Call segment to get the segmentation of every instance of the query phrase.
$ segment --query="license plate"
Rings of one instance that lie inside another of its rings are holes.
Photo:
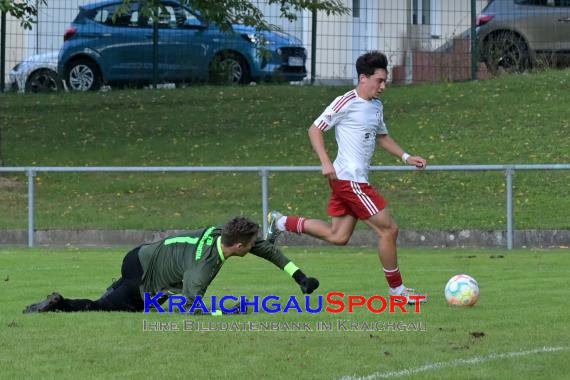
[[[289,57],[288,60],[288,65],[291,66],[303,66],[303,58],[301,57]]]

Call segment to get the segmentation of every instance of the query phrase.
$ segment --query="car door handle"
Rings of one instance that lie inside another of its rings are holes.
[[[570,17],[565,17],[567,18],[559,18],[558,21],[561,22],[570,22]]]
[[[113,35],[110,33],[104,33],[100,35],[103,37],[110,37]]]

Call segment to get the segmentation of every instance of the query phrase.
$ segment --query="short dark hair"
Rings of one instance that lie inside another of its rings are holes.
[[[258,235],[259,229],[259,225],[247,218],[243,217],[234,217],[227,222],[223,228],[222,235],[222,243],[226,246],[231,246],[237,243],[241,243],[245,244],[250,242],[254,236]]]
[[[358,58],[356,62],[356,68],[358,76],[362,74],[369,76],[373,75],[377,69],[383,69],[387,71],[388,61],[386,55],[378,51],[369,51]]]

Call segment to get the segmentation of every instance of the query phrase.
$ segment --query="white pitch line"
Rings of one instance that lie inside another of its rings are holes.
[[[420,367],[398,371],[384,372],[377,372],[364,377],[348,376],[344,376],[339,380],[371,380],[385,378],[392,378],[413,375],[422,372],[460,365],[476,364],[495,360],[512,358],[514,357],[531,355],[541,353],[546,353],[562,351],[569,349],[566,347],[542,347],[533,350],[493,354],[486,356],[479,356],[468,359],[458,359],[446,362],[437,362],[425,365]]]

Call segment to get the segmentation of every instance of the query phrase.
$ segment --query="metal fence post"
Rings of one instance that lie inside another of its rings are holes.
[[[477,46],[476,25],[476,0],[471,0],[471,80],[477,80],[478,60]]]
[[[153,73],[152,77],[153,89],[155,90],[157,89],[158,73],[159,48],[158,44],[159,36],[158,14],[159,9],[157,8],[154,9],[153,28],[153,33],[152,37],[153,41]]]
[[[310,83],[313,84],[315,83],[316,75],[315,70],[316,72],[316,54],[317,32],[317,11],[312,9],[312,28],[311,33],[312,31],[311,40],[311,74]]]
[[[506,170],[506,180],[507,212],[507,249],[512,251],[513,245],[513,223],[514,225],[513,216],[513,179],[514,169],[512,166],[508,166]]]
[[[27,172],[28,186],[28,247],[34,247],[34,229],[35,231],[34,222],[34,209],[35,185],[34,180],[36,175],[34,170],[28,168]]]
[[[5,87],[5,74],[6,52],[6,12],[2,11],[0,16],[1,20],[0,35],[0,92],[3,92]]]
[[[263,230],[264,235],[268,228],[266,216],[268,213],[268,178],[269,170],[263,168],[260,172],[262,179],[262,210]]]

